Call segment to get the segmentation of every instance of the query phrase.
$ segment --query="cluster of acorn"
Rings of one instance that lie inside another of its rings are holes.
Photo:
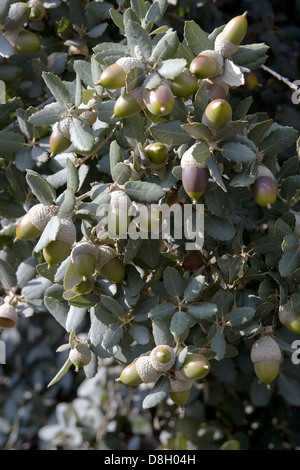
[[[5,29],[4,35],[11,44],[14,49],[15,54],[34,54],[40,49],[41,45],[40,39],[37,34],[23,27],[18,25],[18,18],[24,18],[24,24],[28,21],[39,21],[45,16],[46,10],[41,0],[29,0],[27,3],[23,2],[19,2],[13,3],[10,7],[7,18],[3,22]]]
[[[149,355],[140,356],[135,361],[124,368],[120,375],[119,380],[126,385],[133,386],[137,386],[143,383],[152,383],[157,381],[159,377],[163,374],[167,376],[170,382],[170,387],[169,396],[175,404],[182,406],[186,403],[189,397],[193,382],[198,379],[204,378],[210,372],[210,362],[204,355],[197,353],[188,353],[183,363],[180,368],[176,369],[175,365],[176,361],[176,354],[175,349],[167,345],[160,345],[153,348]]]

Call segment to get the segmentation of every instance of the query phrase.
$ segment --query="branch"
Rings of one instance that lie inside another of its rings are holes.
[[[298,90],[298,86],[294,83],[293,83],[288,79],[284,77],[270,68],[264,65],[261,65],[261,68],[275,77],[279,80],[285,83],[287,86],[296,91]]]

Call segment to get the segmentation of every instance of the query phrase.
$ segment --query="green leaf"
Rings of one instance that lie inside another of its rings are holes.
[[[17,281],[18,286],[22,289],[29,281],[35,277],[36,273],[36,269],[37,261],[35,257],[31,256],[30,256],[20,263],[17,269],[15,274]],[[1,274],[0,277],[2,277]]]
[[[84,119],[76,118],[70,121],[70,132],[71,140],[76,149],[81,152],[89,152],[92,148],[94,144],[94,136],[90,127],[88,123]]]
[[[132,337],[137,343],[138,344],[145,345],[147,344],[151,341],[149,332],[146,326],[137,324],[130,325],[129,332]]]
[[[127,264],[134,259],[134,258],[137,254],[141,245],[142,240],[139,238],[136,240],[130,238],[127,243],[125,248],[124,259],[124,263]]]
[[[209,170],[211,176],[217,184],[221,187],[224,192],[227,192],[227,189],[223,181],[223,179],[219,171],[214,155],[211,155],[206,161],[207,166]]]
[[[167,0],[154,0],[152,4],[147,12],[145,20],[150,23],[155,23],[157,24],[162,18],[168,6],[168,4]]]
[[[223,156],[229,160],[233,161],[237,163],[242,163],[251,161],[255,159],[256,155],[248,146],[243,144],[239,142],[228,142],[223,145],[222,152]]]
[[[72,363],[69,358],[68,358],[64,364],[55,376],[50,382],[47,386],[47,388],[51,387],[52,386],[60,380],[68,371],[72,365]]]
[[[299,170],[299,158],[296,156],[289,158],[285,161],[283,163],[278,174],[278,178],[283,179],[298,174]]]
[[[223,141],[224,142],[229,140],[233,138],[238,134],[244,131],[245,127],[248,125],[248,121],[231,121],[216,131],[216,141],[219,142]]]
[[[124,134],[130,145],[134,147],[139,143],[142,144],[144,143],[146,138],[145,131],[145,126],[144,121],[141,115],[137,115],[135,116],[134,116],[129,119],[125,119],[123,123],[123,128]]]
[[[285,278],[287,277],[291,277],[292,276],[294,271],[299,267],[300,259],[300,252],[289,252],[283,254],[279,262],[278,267],[280,275]]]
[[[168,266],[164,271],[163,280],[165,288],[169,295],[173,297],[179,297],[183,295],[184,289],[184,284],[182,276],[179,273],[176,269]]]
[[[92,77],[91,68],[91,64],[85,60],[75,60],[73,65],[74,69],[74,70],[78,75],[79,76],[81,81],[86,85],[92,88],[94,88],[94,82]]]
[[[213,318],[216,314],[218,310],[218,308],[216,304],[207,302],[201,302],[197,303],[194,303],[189,306],[189,313],[194,317],[200,320],[204,320],[206,319]]]
[[[58,76],[50,72],[42,72],[42,76],[47,86],[58,103],[66,108],[68,108],[70,103],[70,94],[66,85],[62,82]]]
[[[5,155],[9,152],[16,152],[22,149],[24,145],[25,141],[25,137],[20,134],[14,132],[0,131],[0,143],[1,141],[0,155],[7,156]]]
[[[58,323],[66,329],[66,325],[68,313],[69,309],[59,300],[53,297],[48,297],[46,294],[44,298],[44,303],[46,307],[53,316]]]
[[[123,15],[116,10],[115,9],[111,9],[109,10],[111,17],[111,18],[116,25],[119,29],[123,30],[125,29],[123,19]]]
[[[79,177],[78,172],[73,162],[68,158],[67,159],[67,168],[68,172],[67,181],[67,187],[71,192],[75,194],[78,190],[79,186]]]
[[[107,329],[103,337],[103,347],[107,349],[111,349],[111,348],[119,343],[123,336],[123,330],[121,326],[119,325],[113,325]]]
[[[209,127],[204,124],[195,122],[193,123],[189,123],[181,125],[183,129],[195,139],[200,140],[210,140],[212,137],[212,133]]]
[[[273,119],[268,119],[270,120],[264,121],[250,125],[248,134],[248,138],[252,140],[257,146],[258,144],[264,135],[269,129],[273,123]]]
[[[133,10],[137,13],[141,20],[145,17],[146,11],[147,11],[145,1],[143,0],[130,0],[130,5],[132,9]]]
[[[168,80],[172,80],[174,79],[182,72],[186,65],[186,61],[185,59],[181,59],[177,58],[179,59],[170,59],[162,61],[158,69],[159,74],[163,77]]]
[[[65,107],[60,104],[61,103],[55,102],[47,105],[41,110],[38,111],[30,116],[28,120],[32,125],[39,126],[50,125],[55,123],[60,120],[62,114],[65,110]]]
[[[190,136],[182,127],[183,122],[176,120],[172,121],[162,122],[150,126],[149,130],[154,139],[158,141],[167,145],[179,146],[190,141]]]
[[[209,147],[207,143],[205,142],[201,142],[193,145],[192,150],[191,152],[193,157],[198,163],[202,163],[206,161],[210,156],[211,155]]]
[[[56,194],[54,189],[51,184],[46,181],[40,174],[32,170],[27,170],[26,176],[26,180],[32,192],[42,204],[50,206],[56,199]]]
[[[213,43],[206,34],[201,28],[195,21],[191,20],[185,22],[184,31],[184,39],[183,44],[189,47],[189,48],[193,53],[195,57],[201,52],[205,50],[213,50]]]
[[[65,273],[63,282],[64,288],[65,290],[69,290],[76,286],[82,279],[82,278],[75,269],[73,263],[70,261],[68,265]]]
[[[222,219],[213,215],[207,215],[205,219],[205,232],[206,232],[215,239],[222,241],[232,240],[235,235],[235,230],[233,224],[228,220]]]
[[[56,239],[56,236],[59,230],[60,224],[60,218],[57,216],[53,216],[47,224],[40,237],[34,249],[35,252],[38,252],[45,248],[48,244]]]
[[[175,340],[178,341],[183,334],[185,333],[189,326],[188,318],[186,313],[183,311],[178,311],[173,314],[170,325],[170,330],[173,335]]]
[[[201,123],[203,114],[204,113],[209,101],[208,99],[208,95],[206,89],[206,87],[202,81],[201,85],[198,89],[195,95],[193,104],[194,108],[194,119],[199,123]]]
[[[246,323],[252,319],[255,314],[255,309],[248,307],[242,307],[236,309],[231,312],[228,318],[228,320],[233,327],[242,325]]]
[[[5,218],[10,219],[22,217],[25,213],[23,206],[18,202],[16,201],[10,200],[4,197],[0,199],[0,215]]]
[[[170,385],[169,380],[167,377],[161,376],[155,385],[149,393],[145,398],[142,405],[144,409],[147,409],[152,408],[156,406],[164,400],[166,399],[169,393]]]
[[[142,53],[145,58],[150,58],[152,50],[151,41],[145,29],[136,22],[131,20],[128,20],[125,25],[125,34],[127,38],[128,47],[132,55],[135,56],[135,47],[138,46]]]
[[[289,405],[293,406],[298,407],[300,406],[300,387],[299,383],[298,383],[291,378],[284,375],[280,375],[277,380],[277,381],[279,392]]]
[[[151,319],[170,320],[173,315],[175,311],[175,306],[171,303],[165,302],[167,303],[162,303],[149,310],[148,317]]]
[[[17,278],[15,273],[12,267],[4,260],[0,259],[0,279],[1,283],[5,290],[9,291],[10,290],[17,285]]]
[[[154,47],[151,56],[158,62],[169,59],[173,58],[176,51],[179,43],[176,30],[171,32],[168,32],[162,36],[162,37],[157,43]]]
[[[144,282],[140,274],[136,268],[132,265],[128,265],[126,268],[126,286],[124,286],[124,291],[126,292],[127,296],[133,297],[139,294],[143,286]]]
[[[124,313],[123,309],[119,303],[113,298],[109,296],[105,295],[101,295],[100,297],[100,301],[104,307],[110,311],[116,318],[121,317]]]
[[[296,142],[298,136],[298,132],[294,129],[290,127],[286,126],[280,126],[272,130],[268,134],[259,144],[260,150],[266,154],[277,154],[281,152],[292,145]]]
[[[154,183],[150,183],[143,181],[128,181],[125,185],[125,191],[131,200],[137,201],[137,202],[149,204],[158,202],[160,199],[164,197],[165,193],[158,185]]]
[[[213,336],[211,342],[211,348],[216,354],[215,359],[219,361],[223,359],[225,354],[226,347],[226,343],[224,335],[222,332],[216,332]]]
[[[154,339],[156,346],[164,344],[171,346],[174,340],[173,336],[170,332],[169,326],[165,321],[160,319],[161,318],[155,318],[152,322],[152,330]]]
[[[193,277],[189,282],[189,283],[184,292],[184,298],[186,302],[190,302],[196,299],[202,291],[204,287],[205,283],[205,276],[201,275],[200,275]]]
[[[240,45],[238,51],[234,55],[232,59],[235,64],[246,67],[252,70],[259,68],[260,66],[264,64],[267,58],[266,52],[268,51],[269,47],[264,43],[256,43],[252,44],[241,46]]]

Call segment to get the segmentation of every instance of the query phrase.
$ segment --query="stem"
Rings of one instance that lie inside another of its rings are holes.
[[[280,81],[284,82],[287,86],[296,91],[298,90],[298,86],[293,83],[288,79],[285,77],[284,77],[270,68],[264,65],[261,65],[261,68],[272,75]]]

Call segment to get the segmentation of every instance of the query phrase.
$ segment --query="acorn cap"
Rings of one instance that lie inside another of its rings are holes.
[[[46,226],[50,219],[52,214],[51,211],[50,207],[40,203],[33,206],[32,206],[28,212],[29,217],[31,222],[36,228],[42,232]]]
[[[284,304],[279,306],[278,312],[278,316],[281,323],[284,325],[289,321],[293,320],[295,317],[296,316],[294,311],[292,307],[291,301],[288,301]]]
[[[61,119],[56,123],[54,124],[53,129],[54,131],[54,128],[64,137],[68,139],[70,139],[70,134],[69,129],[70,121],[68,117],[66,116]]]
[[[91,360],[91,352],[89,347],[87,343],[85,342],[81,342],[77,344],[76,344],[73,349],[70,350],[69,357],[70,361],[76,366],[77,371],[79,366],[80,367],[85,366],[89,364]]]
[[[71,255],[71,260],[74,264],[74,259],[76,256],[87,255],[93,255],[96,259],[99,253],[97,249],[93,243],[88,240],[84,240],[77,243],[72,250]]]
[[[270,169],[264,165],[260,164],[257,168],[257,178],[262,177],[262,176],[271,178],[274,182],[274,176]]]
[[[123,57],[119,59],[116,62],[123,70],[126,73],[131,72],[129,71],[135,68],[140,68],[144,69],[144,63],[140,60],[136,58],[128,57]]]
[[[102,245],[98,247],[96,270],[100,272],[103,267],[110,261],[116,258],[118,256],[117,255],[114,249],[107,245]]]
[[[280,361],[282,356],[280,348],[274,339],[269,336],[265,335],[260,338],[254,343],[252,347],[250,356],[253,363],[265,361],[276,360]]]
[[[180,392],[190,390],[192,386],[193,382],[192,380],[182,380],[180,374],[178,374],[178,371],[175,371],[174,374],[173,374],[169,376],[170,384],[170,392]]]
[[[149,355],[152,367],[158,371],[166,371],[170,370],[173,366],[175,362],[176,358],[176,356],[175,352],[173,348],[167,345],[159,345],[154,348]],[[162,352],[160,351],[164,350],[170,354],[170,358],[168,362],[160,362],[157,356],[158,352]]]
[[[189,148],[183,155],[181,159],[181,166],[182,168],[189,167],[200,168],[204,168],[206,167],[206,163],[204,162],[200,163],[195,160],[192,154],[192,153],[194,149],[197,144],[195,144]]]
[[[117,208],[126,209],[128,210],[131,205],[131,201],[130,199],[124,191],[118,190],[114,190],[110,195],[110,206],[113,208]]]
[[[140,377],[143,383],[149,383],[154,382],[158,379],[161,374],[158,370],[154,369],[151,363],[150,357],[148,356],[142,356],[137,359],[135,363],[138,374]]]
[[[214,50],[205,50],[201,52],[200,52],[197,57],[202,56],[202,55],[211,57],[215,60],[216,64],[216,71],[214,76],[221,74],[224,64],[224,59],[222,55],[218,52]]]
[[[237,51],[239,47],[239,45],[234,44],[226,38],[224,36],[221,32],[216,38],[214,46],[214,50],[223,56],[223,58],[228,58],[235,54]]]
[[[76,240],[76,228],[73,222],[70,218],[61,218],[60,221],[60,226],[58,232],[56,236],[56,240],[61,241],[67,244],[72,245]]]
[[[0,306],[0,328],[12,328],[16,326],[18,322],[18,315],[15,309],[11,304],[5,303]]]

